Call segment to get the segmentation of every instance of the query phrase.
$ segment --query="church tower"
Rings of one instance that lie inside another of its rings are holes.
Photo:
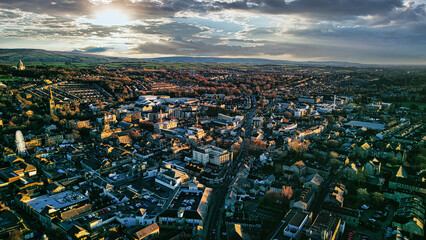
[[[111,129],[110,128],[110,126],[108,117],[107,113],[104,113],[103,126],[103,131]]]
[[[51,116],[55,114],[55,103],[52,92],[51,87],[49,87],[50,97],[49,102],[50,114]]]
[[[25,67],[22,61],[20,59],[17,67],[17,69],[21,71],[26,69],[25,68]]]

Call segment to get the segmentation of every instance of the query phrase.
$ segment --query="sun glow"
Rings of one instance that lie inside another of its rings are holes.
[[[94,19],[90,21],[93,24],[105,26],[114,26],[127,25],[131,24],[131,22],[128,17],[127,14],[119,10],[111,9],[108,9],[97,12]]]

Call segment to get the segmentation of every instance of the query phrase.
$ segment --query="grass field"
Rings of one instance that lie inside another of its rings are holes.
[[[17,80],[14,78],[0,78],[0,82],[4,82]]]
[[[404,107],[410,108],[409,107],[413,104],[417,104],[415,105],[419,106],[420,111],[421,110],[426,108],[426,103],[414,102],[398,102]]]

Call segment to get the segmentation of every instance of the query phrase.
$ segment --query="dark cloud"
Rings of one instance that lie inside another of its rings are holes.
[[[426,4],[420,4],[416,5],[411,2],[406,6],[401,8],[397,8],[385,14],[375,16],[366,23],[372,25],[402,25],[409,24],[414,22],[418,22],[422,23],[426,22]]]
[[[180,56],[256,56],[262,55],[270,57],[284,55],[284,54],[291,55],[300,59],[304,59],[309,60],[323,57],[327,59],[329,56],[333,56],[333,60],[372,63],[382,62],[383,63],[401,63],[401,61],[407,63],[426,62],[426,56],[421,52],[411,49],[405,47],[400,49],[400,51],[395,51],[394,46],[387,46],[380,48],[373,46],[352,46],[349,50],[347,46],[300,43],[286,43],[264,42],[258,42],[261,46],[250,46],[246,47],[240,46],[229,46],[225,44],[209,44],[199,41],[175,42],[159,41],[161,42],[151,42],[140,45],[137,49],[133,49],[139,53],[150,54],[162,54],[171,56],[175,55]],[[424,46],[421,50],[426,50]]]
[[[209,1],[183,0],[167,0],[157,1],[145,1],[115,0],[108,5],[120,8],[124,7],[130,9],[135,13],[137,18],[143,18],[155,16],[172,17],[175,13],[185,11],[203,12],[218,11],[229,9],[234,9],[272,14],[302,14],[306,16],[328,18],[372,15],[376,15],[385,13],[402,6],[402,0],[298,0],[287,2],[284,0],[239,0],[233,2]],[[13,9],[19,9],[26,11],[56,15],[65,13],[78,15],[90,14],[92,9],[104,7],[101,5],[96,5],[84,0],[58,0],[54,1],[38,0],[4,0],[0,2],[0,8]]]
[[[108,47],[87,47],[83,49],[75,49],[70,52],[77,53],[101,53],[106,52],[114,48]]]
[[[137,33],[150,34],[158,35],[169,36],[176,38],[189,38],[199,33],[206,31],[208,29],[184,23],[175,22],[167,23],[163,23],[149,22],[149,25],[138,25],[130,27]]]
[[[308,14],[312,16],[320,16],[329,18],[333,18],[335,16],[360,16],[381,14],[402,6],[402,0],[298,0],[287,2],[284,0],[242,0],[238,5],[235,3],[222,3],[222,7],[249,9],[261,12],[276,14]]]
[[[402,0],[297,0],[289,2],[282,0],[239,0],[233,2],[219,1],[207,1],[183,0],[162,0],[162,5],[155,2],[142,2],[134,3],[133,5],[140,8],[144,13],[153,11],[160,14],[172,14],[178,12],[190,10],[196,12],[203,12],[218,11],[228,9],[234,9],[271,14],[301,14],[310,17],[332,18],[341,17],[361,16],[370,15],[376,15],[385,13],[402,6]]]
[[[85,0],[79,1],[81,0],[54,0],[50,1],[46,0],[30,0],[32,1],[24,0],[0,0],[0,8],[11,9],[18,9],[24,11],[37,13],[42,14],[49,14],[53,15],[66,13],[71,14],[84,14],[90,5],[94,5],[89,2]]]

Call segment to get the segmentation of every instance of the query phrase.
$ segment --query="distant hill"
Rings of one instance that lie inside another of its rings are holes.
[[[261,65],[281,65],[314,66],[325,66],[348,67],[357,67],[374,66],[370,65],[363,64],[346,62],[330,61],[323,62],[309,61],[303,62],[283,60],[275,60],[256,58],[227,58],[205,57],[162,57],[153,59],[161,61],[178,62],[203,63],[211,63],[234,64],[238,64]]]
[[[9,63],[14,64],[21,60],[25,63],[52,63],[56,62],[85,63],[93,64],[100,63],[120,62],[141,61],[136,59],[105,56],[70,52],[50,51],[38,49],[0,49],[0,63]]]
[[[168,57],[144,59],[130,58],[115,57],[91,54],[83,53],[76,51],[71,52],[51,51],[39,49],[0,49],[0,63],[17,64],[20,59],[25,63],[76,63],[99,64],[115,62],[141,62],[150,61],[173,62],[210,63],[235,64],[256,65],[280,65],[313,66],[324,66],[347,67],[371,67],[376,65],[370,65],[354,63],[330,61],[328,62],[317,62],[311,61],[301,62],[282,60],[275,60],[256,58],[230,58],[208,57]]]

